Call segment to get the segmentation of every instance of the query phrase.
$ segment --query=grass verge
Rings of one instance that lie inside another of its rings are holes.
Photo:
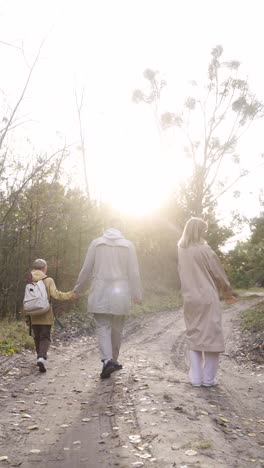
[[[264,301],[263,301],[256,306],[247,310],[241,314],[242,320],[242,330],[246,330],[254,332],[264,332]]]
[[[153,313],[157,312],[164,311],[174,310],[178,308],[182,305],[182,299],[179,291],[175,290],[165,290],[159,289],[161,290],[147,290],[144,295],[144,299],[142,305],[134,305],[133,307],[132,314],[136,316],[141,315],[148,313]]]
[[[262,287],[252,287],[248,289],[243,289],[235,288],[235,292],[239,295],[242,295],[244,293],[253,293],[251,294],[258,293],[264,293],[264,288]]]
[[[32,337],[29,336],[28,329],[23,322],[14,322],[2,321],[0,325],[0,354],[7,355],[12,355],[20,352],[24,349],[34,349],[34,343]]]

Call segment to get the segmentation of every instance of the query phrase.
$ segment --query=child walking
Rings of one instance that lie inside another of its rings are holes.
[[[51,340],[51,328],[54,323],[54,317],[52,305],[50,302],[50,307],[48,311],[42,314],[37,315],[33,315],[29,318],[26,314],[26,321],[31,320],[31,324],[32,328],[37,356],[37,363],[40,372],[46,372],[47,368],[47,354]],[[43,280],[46,288],[49,302],[51,298],[62,301],[76,299],[77,295],[73,292],[61,292],[57,290],[54,280],[50,277],[47,276],[48,265],[46,261],[42,259],[36,259],[33,263],[31,272],[28,279],[28,283],[36,282]]]

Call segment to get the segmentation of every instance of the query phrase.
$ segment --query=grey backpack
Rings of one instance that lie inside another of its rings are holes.
[[[50,309],[50,305],[49,301],[46,287],[42,279],[38,281],[26,285],[23,303],[24,310],[26,315],[35,316],[40,315],[49,311]]]

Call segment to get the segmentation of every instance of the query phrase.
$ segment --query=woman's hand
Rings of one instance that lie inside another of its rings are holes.
[[[134,298],[133,300],[134,304],[139,305],[141,305],[142,304],[142,300],[138,298]]]
[[[225,302],[229,304],[233,304],[237,302],[238,300],[237,294],[233,292],[234,291],[230,288],[223,292],[223,298]]]

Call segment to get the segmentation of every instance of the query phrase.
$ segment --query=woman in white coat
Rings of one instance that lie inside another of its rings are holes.
[[[189,376],[192,386],[211,386],[216,385],[216,377],[219,361],[219,353],[224,352],[224,340],[222,326],[219,292],[222,291],[226,299],[232,298],[232,292],[229,281],[217,256],[204,240],[208,224],[200,218],[191,218],[186,224],[181,238],[178,244],[179,272],[184,303],[184,315],[187,339],[190,351],[190,369]]]

